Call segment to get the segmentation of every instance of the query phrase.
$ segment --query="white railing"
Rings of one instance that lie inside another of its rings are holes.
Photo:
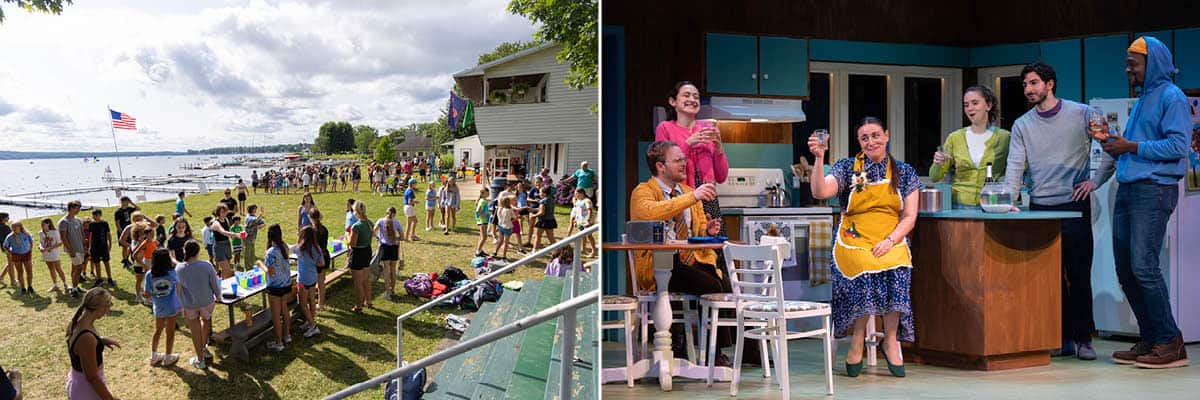
[[[561,337],[560,388],[559,399],[571,400],[571,367],[574,360],[576,309],[597,302],[600,296],[598,289],[576,297],[579,276],[582,269],[581,250],[584,237],[600,231],[598,223],[517,261],[495,270],[464,285],[427,302],[397,317],[396,323],[397,333],[397,368],[387,373],[348,387],[328,396],[326,400],[341,399],[385,383],[391,380],[483,345],[491,343],[550,319],[562,316],[563,320],[559,328],[559,337]],[[466,291],[499,275],[508,272],[567,244],[574,244],[574,257],[566,284],[570,300],[477,337],[463,342],[402,367],[403,354],[403,322],[416,314],[443,303],[447,299]]]

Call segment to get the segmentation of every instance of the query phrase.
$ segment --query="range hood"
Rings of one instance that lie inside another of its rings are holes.
[[[701,98],[701,106],[697,118],[704,119],[757,122],[766,123],[785,123],[804,122],[806,118],[801,106],[803,101],[792,99],[754,98],[742,97],[726,97],[712,96]]]

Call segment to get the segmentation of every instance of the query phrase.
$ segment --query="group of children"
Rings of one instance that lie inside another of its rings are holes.
[[[552,186],[544,184],[541,176],[535,176],[531,187],[530,183],[524,180],[508,182],[504,189],[493,198],[488,188],[481,188],[475,209],[475,221],[479,231],[479,239],[476,249],[476,256],[488,256],[483,247],[488,236],[492,236],[495,247],[491,255],[499,260],[508,261],[508,252],[515,234],[520,252],[526,247],[530,248],[530,252],[536,252],[542,244],[542,238],[546,237],[551,244],[555,242],[554,231],[557,227],[557,221],[554,214],[556,203]],[[583,230],[595,222],[592,204],[584,191],[580,189],[574,194],[568,235],[576,229]],[[589,236],[584,239],[584,246],[588,247],[587,256],[594,256],[597,251],[594,239]],[[522,221],[525,227],[532,227],[524,232],[526,241],[522,242]]]

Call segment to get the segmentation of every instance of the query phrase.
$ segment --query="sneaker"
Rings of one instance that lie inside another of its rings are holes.
[[[1083,342],[1081,343],[1077,343],[1076,348],[1076,357],[1081,360],[1095,360],[1097,357],[1095,350],[1091,342]]]
[[[152,352],[149,361],[149,365],[153,367],[160,363],[160,362],[163,356],[158,353],[154,352]]]
[[[56,292],[60,290],[58,284],[54,284],[52,288],[48,289],[47,292]]]
[[[475,255],[475,257],[487,257],[488,254],[487,253],[482,251],[478,251]]]
[[[110,278],[107,282],[108,282],[108,285],[112,287],[116,287],[116,281]]]
[[[284,344],[289,344],[292,342],[292,338],[290,334],[286,335],[285,335],[283,339]]]
[[[189,361],[189,364],[193,367],[197,369],[205,369],[207,368],[207,364],[202,360],[196,357],[192,357]]]
[[[384,298],[385,300],[389,301],[393,300],[393,295],[390,293],[385,293]]]
[[[1153,345],[1149,354],[1143,355],[1136,358],[1135,365],[1140,368],[1159,369],[1182,367],[1189,365],[1185,346],[1181,335],[1178,335],[1169,342]]]
[[[80,289],[76,288],[71,288],[69,291],[71,296],[74,298],[78,298],[81,297]]]
[[[204,350],[204,358],[207,360],[211,360],[214,358],[212,353],[206,348]]]
[[[1136,363],[1138,357],[1149,354],[1152,348],[1152,346],[1147,342],[1139,341],[1127,351],[1117,351],[1112,354],[1112,359],[1114,363],[1126,365],[1131,365]]]
[[[271,341],[266,345],[269,350],[276,352],[280,352],[284,350],[285,348],[283,345],[273,341]]]
[[[1075,355],[1075,344],[1073,340],[1068,339],[1064,339],[1062,343],[1062,347],[1051,351],[1050,356],[1053,357],[1068,356]]]
[[[92,285],[92,288],[96,288],[100,286],[101,286],[102,280],[96,279]]]
[[[321,333],[319,329],[314,322],[310,324],[308,329],[304,332],[303,336],[306,338],[310,338],[317,335]]]
[[[179,357],[177,354],[166,354],[161,357],[160,365],[165,367],[166,366],[174,365],[178,361]]]

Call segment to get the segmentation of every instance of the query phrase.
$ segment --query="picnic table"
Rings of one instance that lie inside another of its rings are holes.
[[[262,304],[264,309],[252,316],[250,325],[237,324],[234,315],[234,306],[249,298],[265,292],[268,286],[266,283],[267,277],[263,276],[263,284],[249,288],[238,288],[236,297],[226,298],[224,294],[233,292],[232,287],[237,281],[237,277],[224,278],[220,284],[222,295],[218,297],[218,303],[228,306],[229,328],[221,333],[222,338],[229,339],[230,343],[230,355],[239,360],[245,362],[249,361],[248,348],[252,347],[263,341],[272,331],[266,328],[271,325],[271,316],[266,304],[266,296],[261,296]],[[289,279],[294,280],[298,275],[298,271],[291,269]],[[289,282],[289,287],[293,287]]]

